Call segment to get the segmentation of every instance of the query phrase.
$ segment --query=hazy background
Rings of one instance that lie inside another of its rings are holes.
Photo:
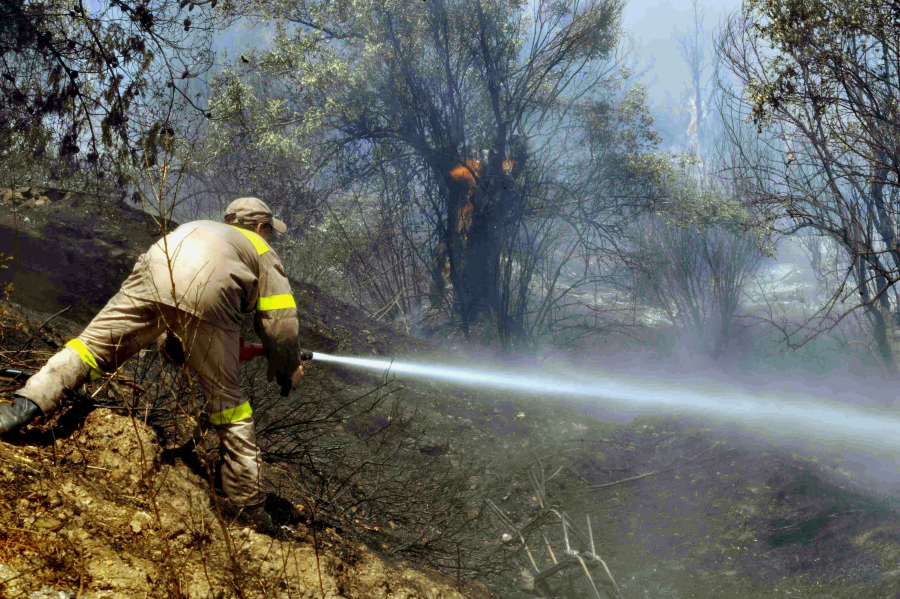
[[[689,84],[690,78],[688,68],[679,51],[678,37],[691,31],[694,25],[694,9],[691,0],[630,0],[625,7],[622,24],[626,33],[634,42],[635,56],[639,70],[650,69],[639,81],[646,86],[648,100],[657,111],[666,103],[677,102]],[[244,48],[266,47],[273,33],[265,27],[248,27],[242,24],[236,24],[227,30],[216,35],[213,47],[217,53],[232,59]],[[740,0],[723,0],[715,3],[700,2],[698,6],[704,18],[704,27],[712,32],[727,15],[740,8]]]
[[[689,0],[631,0],[626,6],[623,16],[623,25],[626,31],[634,40],[641,66],[653,66],[642,81],[647,85],[648,99],[657,107],[668,98],[678,98],[689,83],[689,70],[679,51],[678,36],[687,34],[693,27],[694,20],[693,3]],[[699,3],[699,8],[705,16],[704,26],[711,31],[718,26],[725,16],[738,9],[742,3],[737,0],[725,0],[715,3]]]

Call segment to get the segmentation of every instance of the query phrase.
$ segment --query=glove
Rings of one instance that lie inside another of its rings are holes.
[[[183,347],[179,340],[170,330],[157,337],[157,342],[163,354],[170,362],[179,367],[184,366],[186,360]]]
[[[22,396],[15,396],[13,403],[4,403],[0,404],[0,434],[15,431],[29,423],[42,413],[40,408],[32,401]]]
[[[276,381],[280,388],[280,395],[283,397],[287,397],[293,387],[292,378],[282,373],[278,373],[276,376]]]

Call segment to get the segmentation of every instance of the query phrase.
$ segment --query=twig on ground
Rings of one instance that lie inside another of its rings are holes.
[[[597,490],[635,481],[652,476],[675,470],[670,463],[670,466],[666,468],[649,472],[639,475],[607,483],[596,485],[592,485],[588,488],[592,490]]]

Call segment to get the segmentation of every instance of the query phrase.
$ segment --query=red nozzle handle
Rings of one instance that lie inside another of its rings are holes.
[[[244,339],[240,337],[239,356],[239,361],[243,362],[254,359],[256,357],[261,356],[265,356],[265,347],[261,344],[251,344],[245,343]]]
[[[257,357],[266,355],[265,349],[262,344],[251,344],[245,343],[244,339],[240,337],[239,356],[239,361],[244,362],[253,359]],[[313,352],[301,349],[300,352],[300,361],[311,361],[313,358]]]

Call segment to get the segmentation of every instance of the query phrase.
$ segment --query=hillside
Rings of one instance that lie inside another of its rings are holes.
[[[540,398],[469,390],[448,384],[402,384],[313,362],[305,384],[284,404],[262,380],[259,363],[246,366],[244,374],[267,452],[272,510],[292,532],[282,541],[224,525],[211,507],[201,451],[215,448],[214,438],[194,453],[183,450],[192,428],[178,378],[150,347],[135,363],[46,424],[0,441],[0,597],[319,597],[505,597],[592,597],[579,566],[542,577],[565,554],[560,512],[584,534],[590,515],[593,538],[623,597],[895,597],[900,590],[900,524],[895,501],[866,487],[864,467],[838,456],[806,454],[684,420],[645,415],[624,426],[604,422],[593,406]],[[0,209],[0,251],[15,256],[1,275],[14,282],[13,304],[3,308],[0,346],[2,366],[36,367],[87,321],[129,272],[135,256],[155,240],[154,225],[139,211],[101,209],[86,198],[33,194],[47,203],[9,197]],[[359,311],[316,287],[295,286],[305,347],[341,354],[458,359],[435,346],[366,319]],[[590,566],[602,596],[615,596],[605,572]],[[570,540],[584,555],[588,545],[573,535]],[[79,305],[40,325],[76,301]]]

